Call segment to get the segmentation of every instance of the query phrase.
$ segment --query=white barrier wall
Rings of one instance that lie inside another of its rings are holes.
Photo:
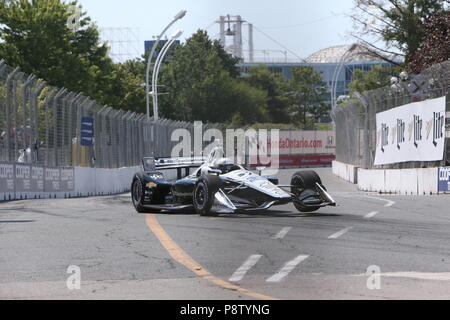
[[[358,183],[358,168],[354,166],[340,162],[336,161],[332,161],[333,174],[335,175],[346,181],[356,184]]]
[[[103,169],[81,168],[75,168],[75,190],[78,196],[97,196],[117,194],[124,193],[130,191],[133,177],[136,173],[140,171],[142,167],[138,166],[134,167],[115,169]],[[177,177],[177,170],[161,170],[167,180],[171,180]]]
[[[139,171],[141,167],[135,167],[115,169],[107,169],[85,168],[75,167],[75,192],[74,196],[80,197],[81,196],[96,196],[117,194],[127,192],[130,190],[133,175]]]
[[[347,181],[358,185],[361,191],[387,193],[409,195],[413,195],[438,194],[438,168],[410,169],[385,169],[379,170],[373,169],[369,170],[356,167],[342,162],[333,161],[333,174]]]
[[[361,191],[375,192],[408,195],[421,195],[438,194],[438,168],[412,169],[400,169],[396,170],[392,169],[380,170],[369,170],[358,168],[358,186]]]
[[[124,193],[130,191],[132,180],[134,175],[141,170],[141,166],[115,169],[83,168],[81,167],[67,168],[50,168],[36,167],[31,165],[13,164],[8,164],[2,163],[0,169],[0,201],[49,198],[66,198],[96,196],[110,195]],[[161,171],[168,180],[176,179],[177,175],[177,170]],[[33,185],[39,185],[39,187]]]

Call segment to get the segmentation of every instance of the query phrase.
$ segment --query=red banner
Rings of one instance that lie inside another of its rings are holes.
[[[333,161],[336,159],[335,155],[280,155],[278,167],[300,167],[331,166]],[[270,164],[261,164],[258,158],[258,164],[254,164],[255,162],[256,161],[251,161],[253,164],[249,164],[251,168],[255,168],[259,166],[265,166],[270,167]]]

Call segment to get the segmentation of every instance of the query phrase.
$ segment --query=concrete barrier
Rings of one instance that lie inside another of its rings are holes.
[[[75,167],[75,192],[77,197],[93,196],[97,196],[117,194],[128,192],[130,189],[133,175],[140,170],[140,167],[134,167],[114,169],[86,168]]]
[[[358,168],[352,165],[336,161],[333,161],[332,164],[333,174],[348,182],[355,184],[359,183],[358,182]]]
[[[41,167],[28,164],[10,163],[0,163],[0,201],[51,198],[65,198],[119,194],[130,190],[133,175],[140,170],[140,167],[136,167],[113,169],[81,168],[82,167]]]
[[[418,174],[418,193],[423,195],[430,194],[436,194],[439,192],[438,183],[438,168],[428,168],[424,169],[419,169]]]
[[[130,191],[132,180],[134,175],[141,170],[141,166],[113,169],[89,168],[76,167],[62,168],[45,168],[26,164],[0,163],[0,201],[53,198],[67,198],[110,195],[124,193]],[[162,172],[167,180],[172,180],[177,178],[177,170],[166,170]]]
[[[358,185],[360,190],[364,191],[379,192],[383,192],[385,185],[385,170],[368,170],[358,168]]]
[[[408,169],[366,169],[358,168],[352,165],[344,163],[335,160],[332,165],[333,169],[333,174],[344,180],[358,185],[360,191],[407,195],[417,195],[438,194],[438,168]]]
[[[398,194],[405,195],[417,195],[438,194],[438,168],[410,169],[397,169],[369,170],[360,168],[358,171],[358,186],[361,191]]]

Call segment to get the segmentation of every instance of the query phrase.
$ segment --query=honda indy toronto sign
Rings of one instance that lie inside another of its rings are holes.
[[[445,141],[445,119],[446,97],[440,98],[412,103],[377,114],[376,118],[377,124],[377,145],[375,161],[375,165],[382,165],[414,161],[443,161]]]

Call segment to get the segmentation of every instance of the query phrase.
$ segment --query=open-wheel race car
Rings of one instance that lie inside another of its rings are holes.
[[[131,188],[132,202],[137,212],[142,213],[169,212],[195,212],[203,216],[267,210],[273,206],[284,205],[292,202],[297,210],[301,212],[314,212],[325,206],[336,206],[335,202],[325,189],[319,176],[316,172],[308,170],[298,172],[293,175],[290,185],[279,185],[278,177],[261,175],[263,168],[258,168],[259,174],[252,172],[224,157],[224,153],[222,147],[215,147],[207,158],[178,158],[166,159],[144,158],[142,171],[134,175]],[[166,180],[162,171],[176,170],[178,178],[173,181]]]

